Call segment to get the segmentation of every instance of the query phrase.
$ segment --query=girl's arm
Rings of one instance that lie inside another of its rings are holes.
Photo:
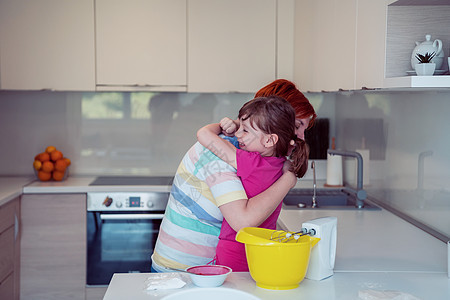
[[[205,126],[198,130],[197,134],[197,138],[200,143],[224,161],[233,167],[237,169],[236,160],[236,147],[229,142],[225,140],[218,136],[223,131],[219,123],[213,123]]]

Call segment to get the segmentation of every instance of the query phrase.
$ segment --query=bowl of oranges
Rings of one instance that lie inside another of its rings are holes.
[[[52,180],[57,181],[62,181],[67,178],[69,167],[71,163],[70,159],[64,156],[62,152],[53,146],[48,146],[45,151],[36,155],[34,159],[33,166],[34,171],[39,180],[44,181],[48,181]]]

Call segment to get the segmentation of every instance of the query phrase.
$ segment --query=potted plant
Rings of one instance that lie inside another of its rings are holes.
[[[419,63],[416,64],[415,67],[416,74],[419,76],[429,76],[433,75],[435,71],[436,65],[437,64],[433,63],[432,62],[433,57],[437,54],[435,52],[429,53],[428,52],[424,55],[417,53],[415,56]]]

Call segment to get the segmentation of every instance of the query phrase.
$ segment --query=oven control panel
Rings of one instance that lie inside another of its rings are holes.
[[[114,192],[110,193],[102,192],[92,192],[87,194],[87,211],[160,211],[164,211],[168,202],[169,194],[168,192],[132,192],[128,193],[122,192]]]

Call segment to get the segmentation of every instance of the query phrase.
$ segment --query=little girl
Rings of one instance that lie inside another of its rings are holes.
[[[222,119],[220,123],[206,125],[197,132],[198,141],[221,159],[237,169],[237,174],[240,178],[248,197],[253,197],[265,190],[277,180],[283,173],[282,168],[290,149],[294,148],[290,156],[292,162],[290,169],[300,179],[307,171],[309,149],[306,143],[295,136],[295,112],[291,105],[284,99],[276,96],[254,98],[243,105],[239,112],[238,121],[234,121],[228,118]],[[248,267],[245,252],[245,246],[235,240],[236,232],[225,219],[222,224],[219,240],[216,250],[216,264],[229,266],[235,271],[248,271]],[[276,224],[281,208],[281,202],[275,210],[259,227],[270,229],[276,229]],[[230,136],[234,134],[233,138],[224,139],[218,135],[221,133]]]

